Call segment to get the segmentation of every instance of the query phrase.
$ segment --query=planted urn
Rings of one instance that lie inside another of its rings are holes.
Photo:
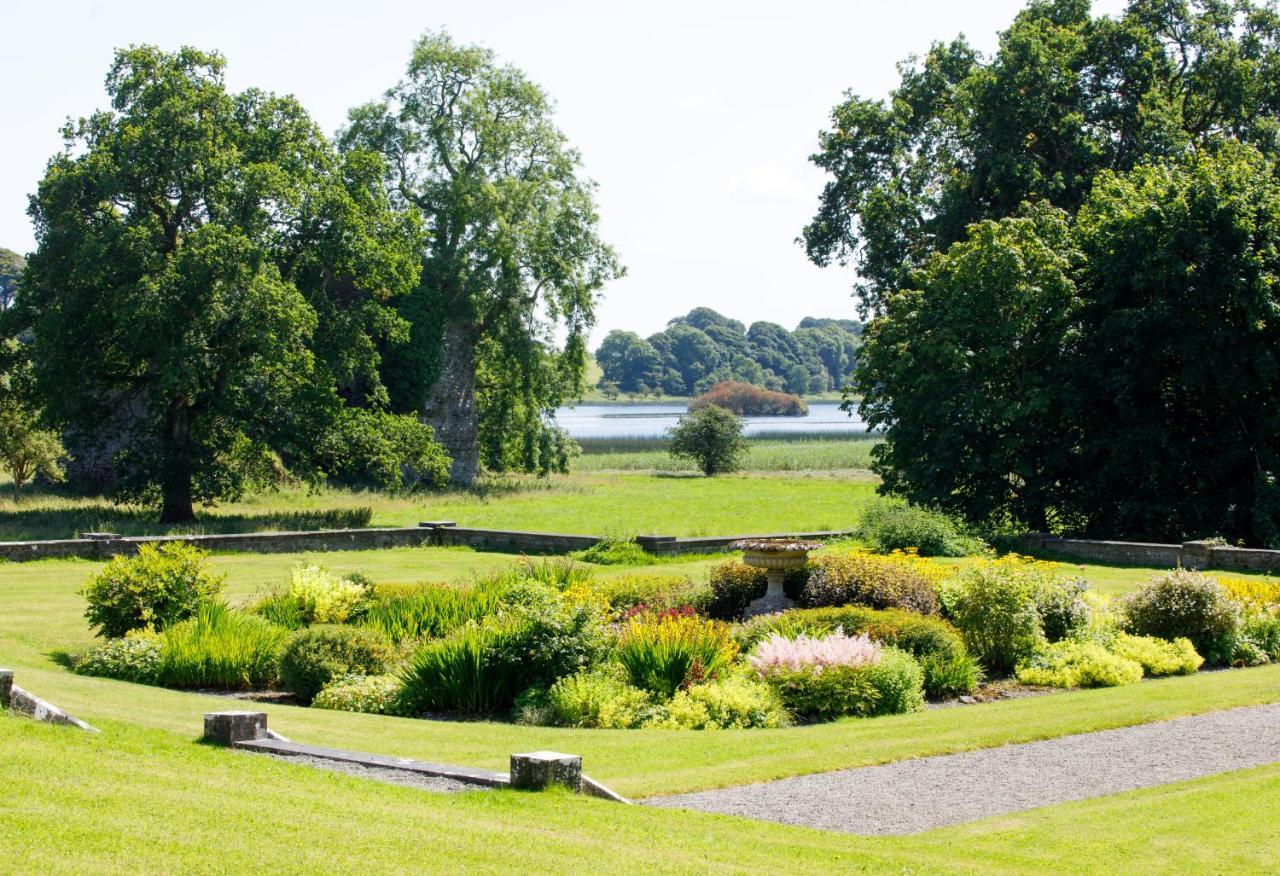
[[[731,543],[729,548],[743,551],[743,561],[749,566],[765,569],[768,583],[766,594],[750,604],[747,610],[747,616],[779,612],[795,605],[784,593],[784,581],[787,571],[803,567],[807,563],[809,551],[816,550],[823,546],[819,542],[780,538],[776,539],[744,539]]]

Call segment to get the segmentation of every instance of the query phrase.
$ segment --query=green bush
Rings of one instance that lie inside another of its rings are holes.
[[[1051,582],[1040,588],[1036,600],[1044,637],[1051,643],[1070,638],[1089,625],[1090,609],[1083,597],[1088,588],[1087,581],[1077,578]]]
[[[339,624],[354,620],[362,614],[366,607],[372,588],[362,581],[354,581],[349,578],[335,576],[322,566],[311,564],[299,564],[291,570],[287,593],[298,601],[303,616],[307,624]]]
[[[933,582],[926,563],[912,556],[902,554],[883,556],[859,550],[852,552],[819,557],[810,564],[808,578],[799,600],[803,606],[812,608],[858,604],[878,608],[903,608],[925,614],[937,614],[939,606]]]
[[[632,540],[614,539],[607,538],[586,549],[569,554],[573,559],[598,565],[620,565],[637,566],[650,565],[657,561],[655,556],[646,551]]]
[[[398,714],[398,696],[401,682],[394,676],[382,675],[357,676],[353,675],[331,681],[315,695],[312,705],[316,708],[374,714]]]
[[[1259,612],[1246,615],[1242,629],[1241,637],[1255,645],[1271,661],[1280,662],[1280,614],[1264,612]]]
[[[727,670],[737,654],[737,647],[731,636],[729,628],[722,622],[705,620],[693,615],[667,613],[660,615],[645,615],[634,617],[624,624],[617,640],[615,654],[617,660],[626,670],[631,684],[669,699],[683,685],[715,678]]]
[[[377,675],[385,671],[391,650],[385,638],[374,630],[345,626],[317,626],[293,632],[285,644],[279,657],[279,676],[282,686],[293,693],[302,703],[309,703],[329,682],[351,675]]]
[[[1153,677],[1194,674],[1204,661],[1187,638],[1179,638],[1172,641],[1151,637],[1143,637],[1120,634],[1109,649],[1116,655],[1136,662],[1141,665],[1145,675]]]
[[[72,668],[79,674],[109,678],[145,684],[154,684],[158,682],[162,656],[160,640],[155,634],[138,630],[130,633],[123,638],[109,639],[74,659]]]
[[[521,632],[518,623],[487,623],[482,625],[472,622],[439,639],[433,640],[420,646],[400,675],[401,688],[397,700],[397,708],[408,714],[419,715],[425,712],[445,711],[479,715],[492,715],[510,709],[516,695],[530,686],[530,674],[524,666],[508,664],[498,656],[517,650]]]
[[[767,572],[763,569],[750,566],[740,561],[734,560],[715,565],[710,572],[711,597],[704,610],[712,618],[727,621],[740,620],[744,615],[751,602],[764,596],[767,591]]]
[[[916,711],[924,706],[923,674],[919,663],[907,653],[895,648],[885,647],[877,664],[862,666],[819,666],[798,670],[777,669],[770,672],[765,678],[776,690],[785,706],[793,715],[811,721],[825,721],[846,716],[866,717]]]
[[[603,671],[577,673],[560,679],[548,689],[547,698],[551,723],[563,726],[614,729],[626,729],[640,726],[653,715],[655,706],[649,693],[631,685],[615,674]]]
[[[1138,662],[1112,653],[1096,643],[1063,641],[1046,646],[1020,663],[1017,670],[1017,679],[1024,684],[1064,688],[1085,687],[1108,687],[1129,684],[1142,680],[1143,668]]]
[[[171,687],[233,689],[268,687],[277,681],[278,656],[288,631],[254,615],[233,611],[221,603],[204,603],[194,617],[168,627],[163,634],[159,679],[161,684]]]
[[[589,588],[601,596],[616,613],[624,613],[632,609],[645,608],[658,611],[690,605],[698,613],[706,613],[712,601],[712,589],[705,583],[696,582],[684,576],[638,574],[594,581]]]
[[[1125,629],[1132,634],[1167,639],[1188,638],[1198,653],[1214,664],[1230,663],[1241,624],[1241,611],[1216,579],[1193,570],[1175,569],[1154,577],[1140,589],[1121,598],[1119,607]]]
[[[559,591],[548,585],[535,581],[525,581],[509,586],[502,595],[496,621],[513,628],[512,634],[503,638],[494,657],[498,664],[518,667],[530,684],[549,684],[556,679],[579,671],[595,663],[602,655],[607,643],[607,633],[603,617],[595,604],[571,602]]]
[[[878,610],[860,606],[847,606],[838,608],[802,609],[754,618],[737,629],[736,638],[742,651],[749,652],[760,641],[775,633],[791,638],[801,634],[820,637],[841,628],[847,635],[866,633],[872,640],[904,650],[918,659],[924,672],[924,684],[927,695],[934,698],[967,694],[976,688],[981,676],[980,669],[966,650],[960,635],[947,621],[902,610]]]
[[[505,586],[482,583],[470,587],[452,587],[445,585],[425,585],[406,592],[383,596],[377,595],[364,613],[361,624],[379,631],[395,643],[417,639],[441,636],[471,621],[478,621],[498,611]]]
[[[708,405],[680,418],[677,424],[669,429],[668,451],[673,458],[692,460],[706,476],[737,470],[747,449],[746,441],[742,436],[743,420],[733,413],[715,405]]]
[[[85,615],[100,636],[116,638],[136,629],[161,630],[193,616],[201,604],[216,597],[223,585],[223,578],[209,573],[205,567],[207,553],[187,544],[172,542],[160,546],[142,545],[136,557],[119,556],[111,560],[104,569],[90,579],[80,593],[89,601]]]
[[[880,553],[914,549],[922,556],[943,556],[960,557],[980,554],[987,551],[987,545],[957,519],[941,512],[890,499],[878,499],[866,507],[855,531],[855,536]]]
[[[992,561],[979,561],[961,568],[945,587],[943,600],[950,619],[960,631],[968,650],[987,668],[998,673],[1010,671],[1021,661],[1036,652],[1044,641],[1037,601],[1044,579],[1043,575],[1034,564],[1010,558]]]
[[[654,716],[643,726],[658,729],[687,729],[691,730],[737,728],[775,728],[787,726],[790,722],[788,714],[776,690],[768,683],[740,676],[730,676],[714,682],[693,685],[677,692],[665,706],[661,715]]]

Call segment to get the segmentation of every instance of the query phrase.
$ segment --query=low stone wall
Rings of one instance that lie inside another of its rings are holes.
[[[1035,533],[1025,537],[1024,544],[1029,548],[1097,562],[1148,566],[1235,570],[1261,572],[1280,572],[1280,551],[1241,548],[1217,545],[1206,541],[1193,541],[1180,544],[1145,543],[1061,538]]]
[[[681,538],[670,536],[647,535],[635,537],[636,543],[647,551],[656,555],[665,556],[683,554],[714,553],[727,551],[733,542],[744,539],[759,539],[792,538],[807,540],[816,540],[845,537],[852,533],[848,529],[834,531],[816,531],[812,532],[721,536]]]

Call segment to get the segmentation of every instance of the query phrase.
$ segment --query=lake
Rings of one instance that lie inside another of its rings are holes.
[[[645,404],[584,404],[557,409],[556,416],[558,424],[566,429],[572,437],[586,439],[663,437],[669,427],[675,425],[679,417],[687,413],[687,406],[680,404],[649,403]],[[810,433],[846,433],[853,435],[866,433],[866,425],[856,415],[852,417],[839,410],[839,402],[811,402],[807,417],[746,417],[745,435],[757,435],[771,433],[803,434]]]

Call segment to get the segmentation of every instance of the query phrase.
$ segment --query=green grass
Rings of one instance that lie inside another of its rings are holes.
[[[880,440],[869,437],[850,437],[846,434],[812,434],[789,436],[765,436],[748,440],[748,449],[743,461],[743,470],[750,472],[790,472],[843,471],[857,473],[864,479],[870,479],[871,450]],[[692,472],[696,470],[689,461],[673,459],[667,452],[665,439],[598,439],[582,440],[583,455],[574,459],[571,466],[575,472],[610,471],[641,471]]]

